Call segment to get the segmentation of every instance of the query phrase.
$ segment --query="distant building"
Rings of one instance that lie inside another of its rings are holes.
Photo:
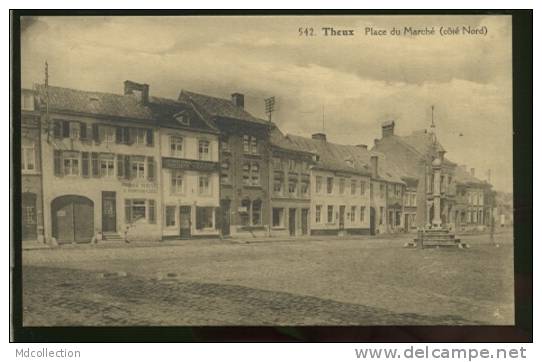
[[[178,100],[191,104],[220,131],[220,206],[219,225],[223,236],[238,235],[267,236],[269,228],[269,200],[270,184],[269,177],[270,139],[269,134],[271,126],[267,121],[254,117],[244,109],[244,95],[239,93],[232,94],[231,99],[219,98],[187,91],[182,91]]]
[[[486,204],[491,187],[488,183],[475,177],[474,168],[468,173],[466,166],[462,165],[457,167],[455,171],[456,187],[456,195],[454,208],[455,216],[455,224],[456,230],[483,229],[490,224],[490,218],[491,206]]]

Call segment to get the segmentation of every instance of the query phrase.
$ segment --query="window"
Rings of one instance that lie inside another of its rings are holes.
[[[99,127],[100,138],[103,142],[107,143],[111,143],[115,142],[116,136],[116,131],[114,127],[102,126],[101,124]]]
[[[360,206],[360,222],[363,223],[365,222],[365,208],[364,206]]]
[[[170,139],[170,144],[171,156],[176,157],[183,157],[183,138],[178,136],[171,136]]]
[[[145,129],[137,128],[135,129],[134,130],[134,138],[135,144],[140,145],[145,145],[146,143],[147,130]]]
[[[345,179],[343,178],[342,177],[339,181],[339,192],[340,194],[344,194],[345,188]]]
[[[250,149],[250,143],[249,145],[250,139],[251,138],[247,135],[244,135],[243,138],[243,150],[245,153],[249,153]]]
[[[35,150],[34,145],[30,145],[32,146],[23,146],[22,149],[22,161],[22,170],[25,171],[32,171],[36,169],[35,156]]]
[[[222,184],[229,184],[230,182],[230,176],[229,178],[230,170],[230,165],[229,161],[225,161],[221,163],[221,171],[220,180]]]
[[[140,220],[147,220],[150,224],[156,223],[155,212],[155,201],[151,199],[147,200],[143,199],[125,199],[125,217],[126,223],[132,223],[136,222]]]
[[[309,176],[307,175],[306,177],[302,177],[301,186],[301,193],[303,196],[307,196],[308,195],[310,182],[309,181]]]
[[[251,152],[254,154],[256,154],[258,153],[257,144],[257,139],[255,137],[251,137],[251,141],[250,144],[251,148]]]
[[[241,203],[241,209],[239,212],[241,225],[248,226],[250,222],[250,208],[251,204],[250,200],[246,199],[243,199]]]
[[[173,194],[182,194],[184,191],[184,187],[183,189],[184,183],[183,176],[184,176],[182,172],[177,170],[172,170],[171,179],[171,189]]]
[[[69,124],[69,128],[70,138],[76,140],[80,138],[80,123],[78,122],[70,122]]]
[[[322,191],[322,177],[320,176],[316,176],[315,181],[315,190],[317,194],[320,194]]]
[[[225,139],[221,139],[220,143],[221,151],[224,152],[231,152],[230,144],[228,139],[224,138]]]
[[[175,206],[166,206],[165,211],[165,226],[167,227],[171,227],[176,225],[176,211],[177,207]]]
[[[328,194],[332,194],[333,190],[333,177],[327,177],[327,192]]]
[[[144,159],[136,158],[135,157],[132,161],[131,170],[131,176],[134,178],[140,179],[144,179],[145,177],[145,163]]]
[[[385,196],[385,186],[382,182],[380,185],[380,198],[384,198]]]
[[[281,170],[282,168],[282,163],[281,159],[277,157],[273,157],[273,168],[276,170]]]
[[[288,185],[288,192],[291,194],[296,194],[297,192],[297,179],[295,178],[289,178]]]
[[[357,180],[351,180],[351,195],[355,195],[357,190]]]
[[[202,195],[209,195],[211,194],[210,189],[210,177],[207,175],[200,175],[199,178],[199,194]]]
[[[243,184],[246,185],[250,185],[250,167],[251,169],[250,163],[247,163],[243,164]]]
[[[113,177],[115,176],[114,165],[115,163],[114,156],[109,157],[107,156],[102,156],[100,160],[100,173],[101,177]]]
[[[322,205],[316,205],[315,214],[315,222],[317,223],[321,223],[321,219]]]
[[[196,230],[213,229],[214,227],[214,208],[212,207],[197,207],[196,210]]]
[[[199,152],[199,159],[202,160],[210,160],[210,152],[209,150],[210,146],[209,141],[205,140],[200,140],[198,144],[199,144],[199,148],[198,146]]]
[[[356,206],[351,206],[350,219],[351,222],[354,223],[356,222]]]
[[[360,183],[360,193],[361,195],[365,195],[365,183],[366,182],[362,181]]]
[[[254,200],[252,203],[252,208],[251,212],[252,216],[252,225],[260,225],[261,223],[261,210],[262,204],[260,200]]]
[[[75,176],[79,175],[79,154],[75,152],[65,152],[64,155],[63,159],[64,171],[64,175],[69,176]]]
[[[332,223],[333,221],[333,207],[332,205],[328,205],[327,210],[327,221],[328,223]]]
[[[258,163],[252,163],[251,170],[251,184],[254,186],[260,185],[260,167]]]
[[[274,174],[273,190],[275,194],[282,195],[283,191],[284,178],[284,174],[280,171],[275,171]]]
[[[380,207],[379,210],[380,211],[379,216],[379,224],[382,225],[383,223],[384,207]]]
[[[284,225],[284,208],[273,208],[272,213],[272,223],[273,227],[283,227]]]

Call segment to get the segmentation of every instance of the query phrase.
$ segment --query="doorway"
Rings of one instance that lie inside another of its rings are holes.
[[[117,232],[116,215],[116,192],[112,192],[102,191],[102,232]]]
[[[22,240],[37,240],[37,231],[36,198],[37,200],[36,194],[32,193],[22,193],[22,199],[21,197],[22,205]]]
[[[376,214],[375,209],[376,208],[372,207],[370,209],[370,234],[372,235],[376,235]]]
[[[183,239],[189,239],[191,236],[191,206],[180,206],[180,238]]]
[[[220,211],[221,209],[220,218],[222,235],[225,236],[229,236],[230,234],[230,209],[231,201],[227,199],[224,199],[220,201]]]
[[[308,223],[309,217],[308,218],[309,210],[310,209],[305,208],[304,207],[301,211],[301,231],[302,235],[308,235]]]
[[[289,228],[289,232],[290,236],[295,236],[296,224],[296,209],[289,208],[289,222],[288,224]]]
[[[70,195],[56,198],[51,204],[53,229],[53,235],[59,243],[66,242],[90,242],[94,234],[94,204],[90,199],[80,196]]]

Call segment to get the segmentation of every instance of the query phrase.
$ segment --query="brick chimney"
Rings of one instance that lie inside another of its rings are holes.
[[[244,108],[244,95],[240,93],[235,93],[231,94],[231,100],[234,105],[241,108]]]
[[[371,155],[370,161],[371,163],[371,174],[372,178],[378,178],[378,156],[376,155]]]
[[[387,121],[382,124],[382,138],[394,135],[394,130],[395,122],[392,120],[388,121]]]
[[[326,134],[324,133],[316,133],[312,135],[312,139],[319,140],[325,142],[326,142]]]
[[[135,82],[129,80],[125,80],[127,81],[124,81],[124,95],[136,95],[141,102],[141,103],[146,104],[148,103],[149,99],[149,85]]]
[[[474,178],[475,174],[475,168],[471,168],[470,171],[471,174]]]

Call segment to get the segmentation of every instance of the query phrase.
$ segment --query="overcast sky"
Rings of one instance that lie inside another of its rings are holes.
[[[380,137],[380,123],[392,119],[396,121],[396,133],[403,135],[430,126],[431,105],[435,105],[435,116],[438,137],[454,162],[476,168],[476,175],[485,180],[488,168],[492,170],[492,182],[497,190],[512,191],[512,98],[511,18],[506,16],[446,16],[300,17],[248,17],[58,17],[25,18],[22,22],[22,78],[24,88],[44,81],[44,60],[49,62],[49,81],[51,85],[87,90],[121,93],[125,79],[148,83],[151,95],[176,98],[182,89],[228,98],[232,92],[244,92],[246,108],[256,116],[265,117],[263,98],[275,95],[278,107],[272,118],[284,132],[306,136],[322,130],[322,112],[325,118],[325,131],[330,141],[348,144],[364,143],[372,147],[374,138]],[[457,26],[487,26],[487,36],[367,36],[364,31],[366,27],[390,30],[394,26],[401,29],[405,26],[424,27]],[[353,37],[323,37],[320,29],[326,26],[343,29],[355,29]],[[298,27],[314,27],[315,37],[298,36]]]

